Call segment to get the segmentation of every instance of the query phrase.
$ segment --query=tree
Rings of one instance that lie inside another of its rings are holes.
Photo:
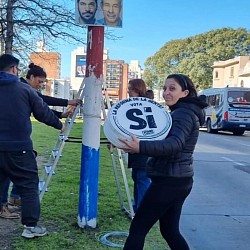
[[[86,45],[86,27],[84,27],[75,23],[75,0],[0,0],[0,43],[2,40],[5,45],[5,53],[14,53],[20,55],[18,56],[27,55],[37,48],[37,43],[39,42],[48,49],[54,49],[57,42],[65,42]],[[117,39],[111,32],[108,32],[104,35],[108,38]]]
[[[149,64],[151,63],[151,57],[147,59],[148,66],[151,66],[151,70],[148,70],[144,72],[144,74],[143,78],[148,80],[146,82],[146,83],[149,88],[152,89],[157,89],[157,88],[159,84],[160,79],[158,75],[157,74],[156,70],[154,68],[153,62],[151,65]]]
[[[146,60],[145,65],[144,78],[149,86],[154,86],[157,81],[161,86],[167,75],[173,73],[181,73],[189,75],[199,89],[211,87],[212,85],[212,66],[215,61],[222,61],[243,55],[249,55],[250,51],[250,34],[246,29],[240,28],[238,29],[226,28],[214,30],[208,32],[184,39],[174,40],[168,42],[153,55]]]
[[[84,43],[83,34],[86,33],[84,28],[76,24],[74,15],[75,11],[73,10],[74,4],[72,0],[67,4],[63,0],[58,4],[59,1],[53,0],[1,0],[1,8],[0,27],[1,31],[0,35],[5,45],[5,53],[19,52],[18,53],[34,51],[39,40],[42,40],[46,45],[46,47],[53,48],[55,41],[62,40],[70,42],[75,42]]]

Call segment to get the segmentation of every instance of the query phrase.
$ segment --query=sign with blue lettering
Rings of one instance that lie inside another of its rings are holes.
[[[104,124],[104,132],[108,140],[114,145],[118,147],[122,147],[122,142],[117,138],[125,138],[129,140],[131,139],[131,134],[133,134],[140,140],[160,140],[165,138],[171,128],[172,122],[170,113],[166,109],[165,107],[151,99],[146,98],[142,97],[133,97],[122,100],[117,103],[113,105],[109,111],[107,118]]]

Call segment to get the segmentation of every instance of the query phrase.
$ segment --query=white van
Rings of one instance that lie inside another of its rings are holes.
[[[208,103],[208,107],[204,109],[206,116],[206,121],[204,125],[209,133],[215,133],[220,130],[225,131],[230,131],[237,135],[242,135],[246,130],[250,130],[250,88],[236,87],[228,87],[224,88],[212,88],[203,90],[199,92],[199,95],[206,95],[206,102]]]

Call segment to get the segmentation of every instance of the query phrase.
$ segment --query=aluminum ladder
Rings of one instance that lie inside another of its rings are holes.
[[[43,173],[41,177],[39,179],[39,193],[40,191],[39,198],[41,202],[44,195],[48,190],[48,186],[50,182],[52,177],[55,173],[55,170],[57,166],[59,160],[62,155],[62,152],[69,135],[74,123],[76,116],[78,113],[80,109],[81,105],[77,105],[71,117],[67,117],[65,121],[63,133],[59,134],[57,141],[51,153],[47,163],[45,164],[44,165]],[[84,80],[83,80],[77,94],[77,99],[79,99],[83,100],[84,96],[84,84],[85,84]]]
[[[117,187],[119,199],[121,210],[125,212],[130,218],[133,218],[135,214],[134,211],[131,196],[126,173],[125,168],[124,159],[126,162],[126,159],[125,152],[111,145],[109,149],[111,157],[113,170]],[[104,97],[102,100],[102,111],[105,122],[107,115],[105,111],[105,99],[107,104],[108,110],[111,108],[108,92],[106,87],[106,83],[104,81],[103,85],[104,91]],[[124,186],[126,199],[124,199],[124,192],[122,188],[124,188],[121,186]],[[121,176],[120,177],[119,172],[121,172]]]

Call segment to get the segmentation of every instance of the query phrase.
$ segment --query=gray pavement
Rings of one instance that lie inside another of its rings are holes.
[[[245,250],[250,249],[250,216],[243,216],[209,215],[186,215],[188,214],[182,216],[182,225],[183,233],[187,240],[192,250],[234,250],[238,249],[241,250]]]
[[[181,220],[181,231],[186,238],[192,250],[246,250],[250,249],[250,174],[232,163],[228,162],[222,162],[216,163],[211,161],[216,159],[212,157],[210,162],[195,162],[195,169],[194,186],[190,195],[184,205]],[[245,168],[250,169],[250,164],[246,163]],[[198,155],[198,157],[205,159],[203,155]]]

